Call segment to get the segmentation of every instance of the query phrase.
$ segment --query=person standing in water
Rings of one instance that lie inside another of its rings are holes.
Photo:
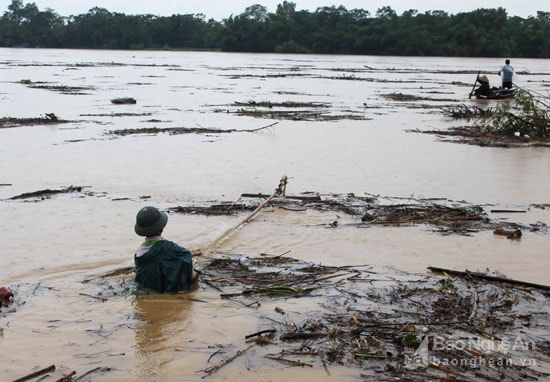
[[[166,213],[160,211],[154,207],[148,206],[141,209],[136,216],[135,231],[137,235],[144,236],[145,240],[138,249],[134,256],[136,268],[135,277],[136,282],[140,287],[160,293],[172,293],[189,290],[194,282],[198,280],[198,273],[193,270],[193,263],[191,251],[171,241],[165,239],[161,236],[169,218]]]
[[[510,60],[506,58],[505,63],[505,64],[498,73],[498,75],[502,77],[502,88],[511,89],[513,85],[512,79],[513,79],[514,72],[514,68],[510,65]]]

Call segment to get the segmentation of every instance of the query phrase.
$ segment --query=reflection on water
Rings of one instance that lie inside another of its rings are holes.
[[[179,298],[173,295],[160,295],[153,294],[145,296],[141,295],[136,298],[134,302],[134,307],[142,324],[138,325],[136,332],[136,342],[139,347],[139,353],[145,356],[153,352],[170,347],[170,340],[175,334],[185,331],[189,323],[190,316],[192,313],[192,300]]]
[[[169,369],[172,363],[181,356],[178,352],[178,347],[186,346],[185,341],[189,334],[190,321],[193,314],[193,301],[188,298],[182,298],[177,295],[168,295],[148,294],[146,295],[138,295],[134,301],[134,308],[140,322],[137,326],[135,335],[138,363],[143,366],[143,378],[151,378],[153,374],[162,374],[164,370]],[[154,375],[158,378],[163,375]]]
[[[191,295],[206,302],[192,301],[188,295],[163,296],[145,295],[131,300],[114,298],[104,303],[89,300],[78,293],[90,293],[80,280],[115,267],[130,265],[138,240],[133,231],[135,212],[146,203],[166,208],[190,201],[215,200],[237,201],[242,193],[271,193],[283,175],[290,177],[287,192],[353,193],[416,198],[447,198],[487,206],[493,204],[519,206],[529,211],[521,216],[500,216],[526,225],[538,221],[550,223],[550,210],[533,209],[530,204],[550,202],[550,156],[546,148],[503,149],[436,142],[436,137],[406,132],[411,129],[436,130],[465,123],[444,118],[439,109],[447,104],[480,104],[467,98],[477,71],[487,72],[495,84],[501,59],[227,54],[206,52],[155,52],[0,49],[0,117],[32,118],[52,112],[71,123],[61,125],[27,126],[0,130],[0,236],[4,252],[0,286],[39,285],[60,292],[52,311],[52,301],[29,293],[17,312],[1,319],[2,343],[11,353],[0,355],[7,381],[15,379],[39,364],[62,363],[82,373],[97,365],[118,366],[118,372],[104,380],[177,380],[180,376],[197,379],[196,371],[209,366],[208,359],[220,346],[229,355],[242,348],[244,335],[258,330],[258,321],[247,309],[219,299],[219,293],[201,290]],[[423,272],[428,265],[471,270],[496,270],[515,278],[546,283],[548,235],[525,231],[521,241],[511,241],[485,232],[468,237],[435,235],[426,227],[356,229],[343,226],[329,230],[320,226],[342,218],[334,214],[267,210],[221,245],[220,250],[254,256],[260,253],[284,254],[324,264],[370,264]],[[238,116],[236,102],[316,102],[328,105],[328,114],[364,116],[360,120],[315,121],[276,120],[279,124],[256,133],[157,135],[114,137],[108,131],[128,128],[199,127],[244,130],[267,126],[275,120]],[[202,249],[242,219],[238,216],[211,217],[172,215],[165,236],[193,250]],[[295,380],[314,373],[317,380],[333,380],[322,369],[301,371],[266,364],[251,356],[257,366],[245,372],[246,358],[224,369],[226,380]],[[549,60],[517,59],[517,85],[548,95]],[[93,196],[70,195],[39,201],[9,201],[5,198],[38,190],[72,186],[84,186]],[[88,328],[116,328],[135,313],[137,324],[100,340],[89,338]],[[86,88],[78,95],[27,87],[21,79],[45,84]],[[421,102],[396,102],[383,96],[394,92],[421,97]],[[127,96],[137,99],[136,105],[113,105],[109,100]],[[96,355],[93,360],[74,358],[74,349]],[[59,320],[70,321],[71,330],[51,324]],[[70,337],[72,342],[50,340]]]

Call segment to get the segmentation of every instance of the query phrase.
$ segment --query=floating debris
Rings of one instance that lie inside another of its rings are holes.
[[[353,194],[336,194],[322,195],[291,195],[279,196],[270,202],[270,206],[298,212],[307,210],[330,211],[338,213],[344,213],[359,220],[355,222],[341,224],[337,221],[326,224],[326,228],[343,228],[351,226],[359,227],[382,226],[412,226],[423,224],[432,227],[432,231],[446,235],[456,234],[461,235],[470,235],[475,232],[501,229],[512,232],[524,230],[542,233],[548,233],[546,225],[534,224],[526,226],[509,221],[502,221],[497,218],[490,218],[482,206],[441,199],[408,199],[406,203],[393,203],[393,198],[387,198],[367,196],[360,197]],[[169,208],[171,212],[176,213],[210,215],[233,215],[253,210],[269,195],[245,193],[241,197],[238,202],[223,201],[203,202],[196,204],[191,203]]]
[[[57,92],[64,94],[71,95],[85,95],[90,94],[85,91],[90,91],[95,89],[92,87],[66,86],[64,85],[55,85],[41,84],[33,83],[27,86],[30,88],[37,89],[42,89]]]
[[[457,106],[451,106],[443,107],[442,111],[445,116],[458,119],[461,118],[469,119],[474,118],[485,118],[493,114],[493,109],[491,108],[484,109],[480,107],[462,104]]]
[[[392,269],[376,272],[367,266],[330,267],[302,262],[288,257],[263,254],[252,258],[250,267],[240,267],[237,254],[227,254],[209,262],[203,269],[201,281],[221,292],[221,298],[231,299],[253,309],[274,305],[268,301],[280,300],[273,313],[286,315],[285,323],[271,318],[269,312],[262,311],[261,316],[267,316],[269,328],[245,337],[259,346],[268,345],[280,347],[279,353],[271,354],[265,358],[289,364],[303,361],[295,357],[309,357],[308,366],[326,367],[334,363],[363,369],[366,376],[380,380],[431,380],[451,378],[468,381],[519,380],[549,377],[540,365],[547,365],[550,344],[544,335],[549,325],[545,307],[550,287],[477,273],[457,272],[440,268],[429,268],[434,272],[444,274],[411,274]],[[291,304],[289,298],[311,299],[318,304]],[[280,308],[289,302],[292,313]],[[300,305],[318,307],[313,311]]]
[[[331,105],[327,103],[317,102],[301,102],[287,101],[278,103],[269,101],[257,102],[252,100],[247,102],[236,102],[232,105],[237,106],[245,106],[256,107],[271,108],[275,107],[294,108],[327,108]]]
[[[408,94],[398,93],[390,93],[388,94],[383,94],[382,97],[392,100],[397,101],[402,101],[400,102],[407,101],[415,101],[424,100],[427,98],[423,98],[418,96]]]
[[[235,129],[227,129],[207,128],[197,127],[199,128],[182,127],[160,128],[155,127],[147,128],[134,128],[118,130],[110,130],[106,134],[122,136],[145,134],[152,134],[154,135],[163,133],[171,135],[190,134],[222,134],[226,133],[249,132],[257,132],[271,127],[277,124],[277,122],[258,128],[241,130]]]
[[[228,109],[215,109],[214,112],[236,114],[240,116],[249,116],[261,118],[302,121],[333,121],[346,119],[351,120],[365,120],[370,119],[365,116],[363,112],[351,112],[347,114],[334,114],[325,109],[330,109],[330,104],[321,102],[297,102],[291,101],[279,102],[263,101],[259,102],[255,101],[250,101],[246,102],[236,102],[228,106]],[[231,107],[240,107],[236,110],[232,110]]]
[[[54,190],[50,189],[46,189],[22,194],[9,198],[9,200],[36,199],[43,200],[55,195],[73,193],[81,193],[84,187],[80,186],[69,186],[69,187],[61,189]]]
[[[22,126],[27,126],[47,124],[51,124],[66,123],[71,121],[61,120],[56,114],[52,113],[47,113],[43,116],[36,118],[22,118],[8,117],[4,117],[0,119],[0,128],[10,128]]]
[[[550,138],[545,139],[523,136],[507,135],[503,134],[482,132],[478,127],[472,126],[463,126],[450,128],[446,130],[429,130],[411,129],[406,131],[409,132],[427,134],[432,134],[438,136],[440,142],[445,142],[467,144],[485,147],[500,147],[505,148],[528,147],[550,147]]]

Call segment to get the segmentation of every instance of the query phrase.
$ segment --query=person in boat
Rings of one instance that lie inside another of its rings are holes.
[[[489,82],[489,80],[486,75],[482,75],[477,77],[477,81],[480,85],[475,89],[474,93],[475,91],[476,96],[479,95],[488,96],[491,94],[491,90]]]
[[[513,79],[514,72],[514,68],[510,65],[510,60],[506,58],[505,63],[505,64],[498,73],[499,77],[500,75],[502,79],[502,88],[509,89],[511,89],[513,85],[512,79]]]
[[[198,273],[193,268],[193,261],[191,251],[173,242],[163,238],[162,234],[168,219],[167,214],[150,205],[139,210],[136,216],[135,231],[137,235],[145,237],[144,241],[140,246],[134,256],[136,269],[135,274],[135,281],[140,287],[160,293],[172,293],[189,290],[198,277]]]

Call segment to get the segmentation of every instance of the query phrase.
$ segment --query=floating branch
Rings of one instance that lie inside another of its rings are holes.
[[[217,371],[224,366],[235,360],[237,358],[244,354],[254,346],[255,346],[255,344],[251,344],[251,345],[244,349],[240,350],[233,356],[227,359],[218,365],[212,367],[205,370],[206,374],[201,378],[203,379],[211,375]]]
[[[303,367],[305,366],[309,367],[313,367],[313,365],[308,363],[304,363],[304,362],[286,359],[281,357],[277,357],[266,355],[265,358],[277,361],[281,363],[286,364],[292,366],[299,366]]]
[[[427,268],[433,272],[442,273],[446,273],[450,275],[456,275],[468,278],[475,278],[485,280],[517,285],[539,289],[546,291],[550,291],[550,286],[521,281],[494,276],[488,275],[482,273],[466,271],[465,272],[435,267],[430,267]]]
[[[463,104],[456,106],[449,106],[442,108],[443,115],[453,118],[464,118],[468,119],[472,118],[485,117],[492,115],[494,109],[490,108],[484,109],[477,106],[471,106]]]

